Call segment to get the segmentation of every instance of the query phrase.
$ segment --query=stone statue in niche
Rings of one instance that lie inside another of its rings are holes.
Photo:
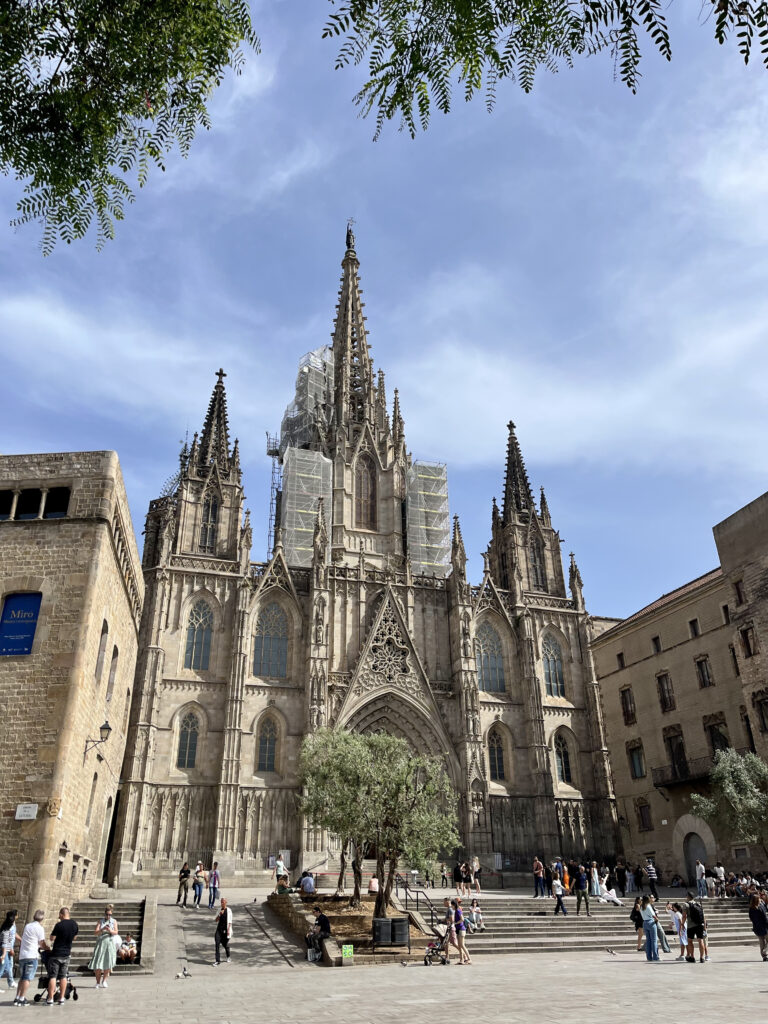
[[[462,653],[464,658],[471,658],[471,644],[470,631],[468,625],[465,621],[462,627]]]
[[[472,812],[476,827],[481,828],[484,824],[484,817],[485,813],[483,795],[480,791],[475,790],[472,794]]]

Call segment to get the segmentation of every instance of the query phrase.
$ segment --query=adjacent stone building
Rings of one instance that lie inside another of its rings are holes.
[[[118,783],[128,725],[144,585],[117,453],[102,451],[55,454],[0,456],[0,743],[3,785],[0,790],[0,901],[25,913],[30,906],[52,909],[88,894],[94,883],[109,879],[108,848],[118,796]]]
[[[302,359],[294,399],[269,450],[275,459],[274,550],[268,563],[251,563],[251,525],[244,504],[238,441],[231,444],[223,372],[219,371],[202,431],[182,452],[178,474],[147,513],[143,562],[146,594],[113,864],[121,885],[169,882],[184,859],[218,859],[227,877],[252,878],[279,849],[287,852],[292,866],[319,867],[333,858],[332,838],[308,827],[297,812],[297,761],[303,737],[321,725],[363,731],[384,730],[407,739],[414,749],[441,756],[460,796],[462,847],[485,861],[527,870],[534,854],[611,855],[617,842],[616,818],[597,681],[590,651],[591,628],[573,555],[566,589],[557,534],[544,497],[535,502],[514,428],[510,423],[502,507],[493,504],[491,539],[481,582],[469,583],[459,520],[450,521],[445,466],[414,462],[408,450],[397,390],[390,415],[383,372],[374,373],[363,313],[354,238],[349,230],[332,342]]]
[[[765,866],[765,853],[729,836],[716,835],[707,823],[690,812],[690,794],[706,789],[715,751],[726,746],[767,756],[768,704],[764,656],[758,639],[768,625],[768,493],[713,528],[721,566],[684,585],[602,632],[592,643],[601,690],[624,852],[633,862],[652,855],[667,878],[675,873],[693,881],[695,861],[756,868]]]

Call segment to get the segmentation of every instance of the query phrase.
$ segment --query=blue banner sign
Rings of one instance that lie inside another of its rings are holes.
[[[31,653],[42,597],[40,593],[9,594],[5,599],[0,620],[0,656],[17,655],[26,655]]]

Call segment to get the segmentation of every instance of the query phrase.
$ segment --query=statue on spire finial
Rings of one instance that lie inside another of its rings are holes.
[[[347,223],[346,234],[346,250],[355,250],[355,237],[353,229],[355,222],[354,218],[349,218]]]

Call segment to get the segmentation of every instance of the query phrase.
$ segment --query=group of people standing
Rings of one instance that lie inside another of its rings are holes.
[[[696,895],[689,890],[687,902],[667,902],[666,907],[679,947],[678,961],[695,963],[694,944],[698,940],[699,963],[709,962],[707,922],[703,907]],[[636,897],[630,918],[637,932],[637,951],[645,951],[647,962],[660,962],[660,952],[671,952],[664,928],[659,918],[654,897],[650,895]]]
[[[198,861],[193,872],[186,860],[178,874],[178,890],[176,904],[183,908],[187,907],[190,879],[192,879],[193,898],[192,909],[199,910],[204,890],[208,889],[208,909],[213,910],[220,892],[221,880],[218,868],[218,862],[214,862],[210,870],[204,868],[202,862]]]
[[[32,919],[19,936],[16,924],[18,912],[12,909],[7,913],[0,932],[3,956],[0,977],[6,978],[9,989],[17,988],[14,1005],[27,1006],[26,994],[42,959],[47,975],[47,989],[46,1006],[65,1000],[69,981],[72,946],[79,933],[79,925],[71,917],[69,908],[63,906],[48,937],[42,925],[45,915],[41,908],[35,911]],[[112,905],[107,905],[95,929],[96,943],[88,966],[94,971],[97,989],[107,989],[109,976],[118,959],[128,962],[136,960],[137,946],[131,935],[121,938]],[[13,964],[18,946],[18,988],[13,976]]]
[[[462,862],[457,860],[453,870],[453,882],[456,888],[457,896],[470,896],[473,891],[479,894],[481,890],[481,883],[482,867],[477,856]],[[444,862],[441,866],[441,888],[448,888],[448,868]]]
[[[630,867],[621,858],[612,869],[603,862],[599,866],[595,860],[581,864],[573,858],[567,863],[561,855],[547,865],[536,856],[533,862],[534,898],[556,897],[553,887],[554,879],[559,879],[562,889],[572,894],[581,890],[574,881],[581,873],[586,872],[588,881],[586,894],[603,902],[614,902],[618,905],[622,905],[616,894],[616,889],[623,898],[628,892],[641,891],[646,880],[653,897],[658,900],[656,885],[658,877],[654,862],[649,858],[644,866]]]
[[[554,898],[556,902],[554,913],[566,916],[568,912],[562,898],[567,894],[576,895],[576,916],[580,915],[583,902],[587,916],[591,916],[590,909],[590,897],[602,903],[609,902],[619,906],[624,905],[615,893],[615,879],[604,866],[599,869],[595,860],[588,866],[574,862],[565,864],[561,858],[547,866],[536,856],[533,863],[534,887],[534,899],[545,898]]]

